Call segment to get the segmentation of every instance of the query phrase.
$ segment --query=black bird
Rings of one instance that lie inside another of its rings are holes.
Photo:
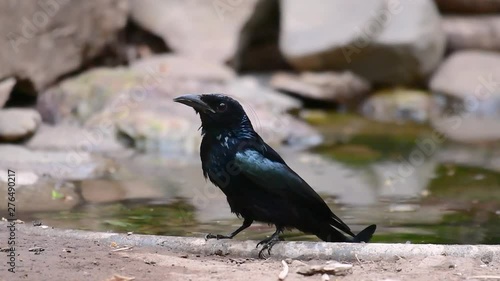
[[[219,187],[226,196],[232,212],[244,218],[243,225],[229,235],[209,234],[205,238],[230,239],[248,227],[255,221],[265,222],[276,226],[276,231],[272,236],[258,243],[257,248],[262,243],[263,247],[259,254],[262,258],[262,252],[267,248],[269,255],[271,247],[279,240],[279,234],[288,228],[295,228],[306,233],[312,233],[324,241],[333,242],[368,242],[371,238],[376,229],[376,225],[370,225],[356,236],[342,220],[333,213],[319,195],[296,173],[289,167],[276,151],[266,144],[254,130],[250,121],[243,108],[236,100],[221,94],[205,94],[201,95],[186,95],[175,98],[174,101],[190,106],[200,115],[203,139],[200,153],[204,177]]]

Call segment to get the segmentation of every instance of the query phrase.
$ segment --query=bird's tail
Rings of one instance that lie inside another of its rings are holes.
[[[367,227],[356,235],[351,232],[347,234],[352,235],[352,237],[345,235],[335,228],[328,224],[329,225],[323,225],[318,231],[314,232],[319,238],[326,242],[351,242],[356,243],[365,242],[369,242],[373,235],[376,230],[376,225],[371,225]]]
[[[376,230],[376,226],[377,225],[373,224],[367,227],[352,238],[352,242],[358,242],[356,243],[363,242],[369,242],[373,235]]]

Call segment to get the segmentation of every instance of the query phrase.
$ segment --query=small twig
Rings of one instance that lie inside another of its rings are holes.
[[[287,277],[289,269],[288,265],[287,264],[283,259],[282,261],[283,269],[280,273],[278,277],[279,280],[283,280]]]
[[[135,277],[129,277],[123,276],[116,274],[114,276],[108,279],[105,280],[108,281],[130,281],[135,280]]]
[[[360,265],[361,268],[363,268],[363,264],[362,263],[358,257],[357,253],[356,255],[355,253],[355,257],[357,261]]]
[[[120,248],[116,249],[110,251],[112,252],[116,252],[128,250],[132,249],[134,246],[127,246],[125,247]]]
[[[479,275],[475,276],[471,276],[466,279],[499,279],[500,281],[500,276],[498,275],[492,276],[494,275]]]

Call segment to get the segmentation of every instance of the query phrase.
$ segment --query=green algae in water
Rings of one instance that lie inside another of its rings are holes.
[[[462,166],[458,165],[449,164],[439,166],[436,171],[436,177],[430,183],[428,189],[432,195],[429,199],[435,199],[443,201],[451,201],[464,203],[473,201],[485,203],[490,202],[496,205],[500,209],[500,173],[483,168]]]
[[[358,116],[350,114],[331,113],[313,114],[309,114],[305,116],[306,121],[315,126],[325,137],[325,143],[313,149],[314,152],[329,156],[338,161],[345,164],[358,166],[370,164],[380,160],[395,159],[408,154],[416,147],[417,141],[431,135],[431,129],[426,125],[410,123],[401,124],[387,123],[374,121]]]
[[[486,211],[480,208],[469,210],[465,210],[457,211],[451,214],[444,215],[441,222],[429,225],[408,223],[396,226],[399,229],[407,229],[403,231],[392,232],[389,228],[388,231],[376,233],[371,242],[396,243],[404,243],[408,242],[416,244],[428,243],[437,244],[496,244],[500,243],[500,215],[494,212]]]
[[[320,147],[316,149],[316,152],[329,156],[338,161],[346,164],[355,165],[364,165],[375,162],[382,159],[382,154],[379,152],[366,146],[360,145],[349,144],[345,145],[331,146]]]
[[[54,219],[62,222],[66,221],[69,225],[76,224],[77,228],[96,231],[131,232],[144,234],[175,235],[186,236],[186,227],[192,227],[196,225],[194,206],[182,201],[178,201],[171,204],[164,204],[160,205],[154,204],[128,204],[118,203],[88,206],[84,209],[60,212],[56,215],[52,215]],[[85,222],[96,222],[95,224],[86,226]],[[44,214],[39,214],[38,217],[44,217]],[[74,221],[84,222],[79,224]]]
[[[183,202],[178,202],[168,205],[143,205],[128,207],[121,205],[118,210],[109,213],[109,218],[104,218],[102,221],[104,228],[119,232],[133,232],[147,234],[158,234],[181,235],[184,233],[184,227],[195,224],[194,212],[194,208],[190,205]]]

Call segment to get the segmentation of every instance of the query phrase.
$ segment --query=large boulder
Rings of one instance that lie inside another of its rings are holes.
[[[64,80],[40,94],[37,101],[37,109],[41,114],[45,122],[53,124],[82,124],[89,118],[97,112],[103,109],[105,104],[119,93],[127,91],[136,86],[142,83],[144,79],[142,74],[126,68],[119,67],[117,68],[95,68],[73,77]]]
[[[435,95],[435,104],[431,121],[436,130],[452,140],[467,142],[489,141],[500,140],[500,54],[494,52],[478,51],[462,51],[452,54],[438,69],[430,82],[430,88]]]
[[[115,122],[119,133],[129,139],[137,150],[152,152],[160,152],[170,154],[187,153],[194,154],[198,152],[201,135],[199,131],[200,121],[198,117],[191,108],[172,102],[173,97],[186,93],[222,92],[235,98],[242,104],[256,130],[270,143],[276,145],[286,142],[298,146],[306,146],[320,142],[320,137],[316,131],[306,124],[292,117],[287,111],[300,108],[300,103],[293,99],[278,93],[260,84],[258,80],[252,77],[243,77],[243,78],[231,80],[218,87],[204,87],[190,91],[170,91],[161,86],[150,90],[146,98],[136,105],[127,115],[114,114],[110,111],[104,111],[88,121],[86,126],[94,126],[108,120]],[[258,95],[258,99],[254,98]]]
[[[418,81],[430,74],[438,65],[443,55],[445,47],[445,37],[441,28],[440,17],[434,2],[430,0],[415,1],[409,0],[398,1],[382,0],[366,1],[332,0],[328,1],[318,0],[309,1],[291,0],[282,0],[281,19],[280,48],[286,59],[298,70],[310,70],[345,69],[350,70],[374,82],[397,84],[406,84]]]
[[[443,19],[442,25],[447,37],[447,48],[452,51],[464,49],[477,49],[497,51],[500,50],[500,16],[445,16]]]
[[[45,91],[39,97],[37,107],[41,113],[44,121],[55,124],[74,124],[83,125],[88,123],[90,119],[95,119],[97,113],[104,112],[108,113],[113,112],[120,115],[125,115],[147,101],[163,96],[171,98],[186,92],[200,92],[220,89],[223,82],[235,76],[233,71],[226,66],[204,60],[174,55],[160,55],[137,61],[128,68],[121,67],[113,68],[94,68],[77,76],[66,79]],[[164,93],[159,95],[159,89]]]
[[[301,104],[295,99],[285,96],[267,88],[256,78],[248,78],[236,79],[232,70],[221,64],[196,58],[173,55],[161,55],[135,62],[130,68],[104,68],[92,70],[75,77],[67,79],[43,93],[38,100],[38,108],[45,120],[60,125],[69,125],[76,124],[100,135],[118,135],[138,150],[164,153],[195,152],[199,147],[200,135],[198,131],[199,119],[190,108],[175,103],[172,99],[177,96],[188,93],[224,93],[233,96],[247,105],[250,116],[260,130],[276,143],[287,141],[300,144],[309,144],[320,137],[307,125],[288,114],[288,110],[300,108]],[[257,115],[260,121],[256,120]]]
[[[171,0],[130,0],[131,17],[138,25],[162,38],[174,52],[187,56],[207,59],[217,61],[224,61],[228,59],[234,54],[240,29],[251,13],[256,0],[234,1],[218,0],[214,1],[198,0],[185,1]]]
[[[88,1],[66,0],[48,0],[46,1],[0,1],[0,36],[6,40],[0,40],[0,79],[11,76],[30,81],[36,91],[44,88],[61,76],[79,68],[86,62],[97,55],[105,46],[113,41],[118,31],[125,25],[127,17],[127,2],[118,0]]]

